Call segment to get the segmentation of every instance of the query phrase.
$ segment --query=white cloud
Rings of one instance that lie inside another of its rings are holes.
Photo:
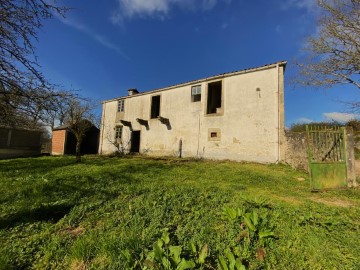
[[[233,0],[117,0],[119,7],[113,14],[110,19],[114,23],[120,23],[125,18],[131,18],[136,16],[143,17],[154,17],[163,18],[167,16],[172,8],[177,7],[184,9],[193,10],[201,9],[202,10],[209,10],[215,7],[218,2],[224,2],[229,4]]]
[[[343,123],[347,122],[351,120],[358,119],[360,116],[360,115],[356,114],[345,113],[335,112],[327,112],[329,113],[324,113],[323,116],[325,121],[333,121],[341,123]]]
[[[302,117],[300,118],[299,118],[294,122],[297,124],[308,124],[314,122],[314,120],[308,118]]]
[[[94,40],[103,46],[114,51],[121,56],[126,59],[128,59],[128,57],[122,50],[122,49],[110,41],[105,37],[93,31],[89,28],[83,24],[71,19],[62,17],[58,15],[55,15],[62,23],[66,25],[84,33],[91,37]]]

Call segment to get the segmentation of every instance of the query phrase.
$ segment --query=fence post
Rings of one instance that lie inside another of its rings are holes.
[[[356,182],[355,163],[354,144],[354,140],[353,131],[352,127],[345,127],[345,134],[346,154],[346,159],[347,177],[348,187],[354,187],[358,186],[358,183]]]

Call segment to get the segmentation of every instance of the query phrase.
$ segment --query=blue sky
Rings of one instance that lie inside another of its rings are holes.
[[[318,12],[314,0],[256,0],[252,1],[238,0],[115,0],[99,1],[63,0],[63,4],[73,8],[64,19],[59,17],[46,21],[40,32],[36,52],[44,74],[53,82],[62,85],[66,88],[81,89],[82,95],[100,100],[104,100],[126,95],[129,88],[136,88],[140,91],[146,91],[221,73],[259,66],[283,60],[288,60],[285,82],[285,119],[287,127],[296,122],[331,120],[347,120],[354,117],[346,113],[346,108],[340,101],[353,101],[358,99],[358,89],[342,86],[327,90],[318,90],[292,86],[290,82],[295,70],[293,63],[304,55],[302,48],[307,37],[316,33],[316,16]]]

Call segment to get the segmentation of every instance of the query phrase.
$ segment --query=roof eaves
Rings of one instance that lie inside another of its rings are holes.
[[[103,102],[101,103],[105,103],[122,99],[145,95],[168,90],[182,86],[184,86],[199,83],[206,81],[213,80],[221,78],[233,76],[247,73],[271,68],[278,66],[284,66],[284,70],[286,67],[287,61],[280,61],[273,63],[264,65],[259,67],[245,69],[229,72],[223,73],[208,77],[196,80],[194,80],[177,84],[165,87],[143,92],[141,92],[135,95],[129,96],[123,96],[108,100],[101,101]]]

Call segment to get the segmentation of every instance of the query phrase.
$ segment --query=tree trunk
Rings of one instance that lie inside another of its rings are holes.
[[[81,151],[80,153],[81,140],[79,139],[77,139],[76,148],[76,162],[79,163],[81,162]]]

